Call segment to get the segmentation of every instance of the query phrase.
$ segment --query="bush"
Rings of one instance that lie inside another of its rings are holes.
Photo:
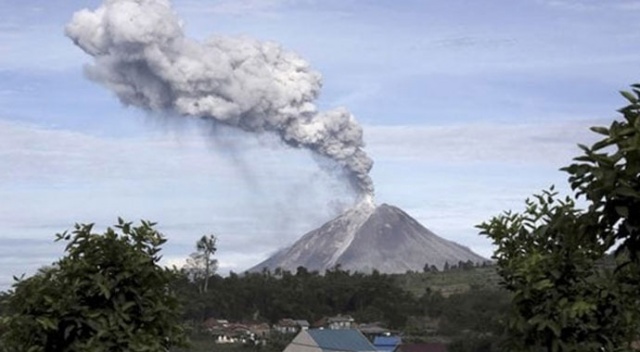
[[[67,241],[66,255],[50,267],[27,279],[17,281],[8,299],[12,312],[4,320],[6,329],[0,338],[1,351],[166,351],[172,346],[182,344],[185,337],[178,322],[179,310],[177,300],[169,289],[169,284],[174,278],[174,272],[158,265],[160,246],[167,241],[152,227],[156,224],[144,221],[137,228],[119,218],[115,230],[109,227],[104,234],[92,234],[92,224],[76,224],[73,233],[58,234],[56,241]]]

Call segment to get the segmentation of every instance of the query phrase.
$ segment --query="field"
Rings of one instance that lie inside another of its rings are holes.
[[[427,289],[434,291],[440,292],[443,296],[447,297],[455,293],[463,293],[468,291],[472,288],[479,289],[490,289],[498,287],[500,279],[496,271],[495,267],[479,267],[466,270],[457,269],[440,272],[425,272],[427,273],[412,272],[395,276],[398,285],[418,297],[424,294]]]

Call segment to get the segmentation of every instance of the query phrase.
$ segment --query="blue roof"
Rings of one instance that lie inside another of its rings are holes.
[[[307,331],[312,338],[324,352],[347,351],[375,351],[376,349],[369,341],[368,339],[357,330],[353,329],[340,329],[336,330],[326,329],[312,329]]]
[[[392,346],[394,347],[401,343],[401,338],[398,336],[376,336],[373,343],[375,347],[382,346]]]

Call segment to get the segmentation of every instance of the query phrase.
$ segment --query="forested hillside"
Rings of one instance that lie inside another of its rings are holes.
[[[184,306],[184,320],[192,329],[194,336],[203,336],[195,332],[202,331],[201,323],[208,318],[224,319],[235,322],[266,322],[272,325],[284,318],[301,319],[314,323],[324,317],[349,314],[359,323],[378,323],[402,335],[405,341],[434,341],[451,342],[454,348],[463,342],[489,345],[498,342],[501,332],[499,322],[508,305],[508,293],[497,286],[497,276],[493,267],[472,267],[455,267],[443,272],[429,272],[388,275],[375,272],[370,275],[355,273],[335,268],[324,275],[301,268],[294,273],[284,271],[238,274],[232,273],[227,277],[214,276],[209,283],[209,292],[203,293],[196,282],[190,282],[185,276],[174,285]]]

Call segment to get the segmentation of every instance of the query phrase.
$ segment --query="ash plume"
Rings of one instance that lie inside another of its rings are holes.
[[[372,199],[373,185],[369,173],[373,163],[364,151],[363,132],[353,115],[343,108],[320,112],[314,103],[322,86],[320,74],[312,70],[307,62],[294,53],[283,50],[278,44],[245,38],[233,38],[217,36],[201,42],[186,37],[179,19],[172,9],[169,0],[105,0],[103,4],[93,11],[85,9],[75,13],[64,32],[79,47],[94,58],[94,62],[85,68],[86,76],[113,91],[123,104],[135,106],[146,110],[185,116],[200,117],[255,133],[274,132],[285,144],[299,148],[305,148],[334,161],[346,171],[351,185],[361,198]]]

